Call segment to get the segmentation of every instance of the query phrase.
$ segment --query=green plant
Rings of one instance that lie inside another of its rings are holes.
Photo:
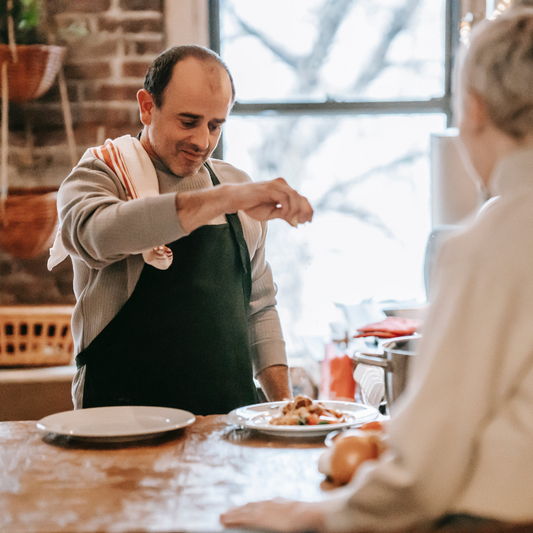
[[[45,43],[45,39],[41,34],[39,30],[41,5],[41,0],[0,0],[0,43],[9,44],[9,14],[13,19],[14,38],[16,44],[40,44]]]

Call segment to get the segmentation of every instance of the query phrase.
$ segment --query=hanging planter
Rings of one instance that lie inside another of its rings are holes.
[[[64,76],[61,69],[65,48],[52,45],[30,44],[17,44],[15,38],[34,29],[38,22],[39,0],[20,0],[16,3],[12,0],[7,0],[6,7],[8,44],[0,44],[0,81],[2,106],[1,127],[0,184],[0,249],[16,257],[27,258],[37,257],[47,251],[53,243],[58,222],[56,202],[57,190],[43,187],[18,189],[8,187],[8,173],[9,129],[8,124],[9,102],[22,102],[32,100],[44,94],[51,86],[58,75],[63,110],[72,163],[75,164],[76,154],[70,110]],[[14,14],[20,17],[16,22],[13,18]]]
[[[0,219],[2,223],[0,230],[0,250],[19,258],[34,258],[48,251],[52,245],[57,229],[58,222],[56,201],[57,197],[57,189],[43,187],[35,188],[10,188],[7,197],[0,205]]]
[[[53,45],[15,45],[15,53],[12,46],[5,44],[0,44],[0,65],[7,61],[7,72],[9,101],[16,103],[32,100],[41,96],[49,90],[55,80],[61,66],[66,49],[62,47]]]

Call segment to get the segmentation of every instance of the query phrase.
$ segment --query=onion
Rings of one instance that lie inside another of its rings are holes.
[[[319,472],[325,474],[335,485],[344,485],[350,481],[358,468],[364,461],[372,459],[377,459],[384,447],[379,435],[373,431],[363,431],[355,429],[344,432],[336,438],[333,446],[329,449],[320,457],[318,466]]]

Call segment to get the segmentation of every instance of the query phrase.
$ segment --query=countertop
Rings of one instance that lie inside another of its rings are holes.
[[[5,533],[26,533],[153,532],[157,533],[180,532],[211,533],[224,530],[219,522],[219,515],[231,507],[253,501],[282,497],[307,501],[317,501],[331,497],[335,493],[317,469],[318,459],[325,449],[324,437],[302,438],[277,438],[232,425],[227,415],[198,416],[193,425],[144,440],[118,443],[89,442],[66,436],[40,433],[34,421],[0,422],[0,532]],[[511,525],[491,525],[476,526],[450,526],[438,529],[438,533],[532,533],[533,524]],[[432,529],[415,527],[399,533],[431,533]]]

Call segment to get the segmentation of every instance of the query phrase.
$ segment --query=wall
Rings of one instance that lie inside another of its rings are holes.
[[[67,47],[64,70],[68,91],[78,158],[90,147],[100,144],[105,140],[128,133],[134,135],[141,129],[136,102],[136,93],[142,86],[147,67],[167,45],[185,42],[199,42],[203,45],[207,38],[206,2],[198,0],[167,0],[168,17],[163,0],[46,0],[44,6],[49,28],[53,29],[55,43]],[[67,141],[57,79],[52,88],[40,98],[32,102],[10,106],[9,121],[9,185],[23,187],[48,186],[57,188],[72,168]],[[0,305],[16,304],[73,303],[71,263],[68,259],[50,273],[46,268],[47,253],[28,259],[17,258],[0,250]],[[171,38],[166,38],[166,28],[170,30]]]
[[[147,67],[165,47],[163,7],[163,0],[47,0],[45,4],[50,27],[54,29],[56,43],[67,47],[64,69],[68,90],[78,156],[82,155],[86,148],[98,144],[107,138],[127,133],[136,134],[140,129],[135,93],[142,86]],[[11,107],[10,116],[10,182],[23,186],[44,185],[59,185],[71,168],[58,86],[57,82],[46,94],[36,101]]]
[[[184,44],[196,44],[204,46],[209,46],[208,0],[166,0],[164,16],[166,32],[166,40],[167,46],[174,46]]]
[[[66,79],[78,158],[91,146],[102,144],[105,139],[127,134],[137,135],[141,128],[135,94],[142,87],[146,70],[153,60],[168,46],[191,43],[208,45],[208,19],[207,0],[76,0],[44,0],[45,17],[55,43],[67,48],[63,69]],[[9,106],[9,185],[27,188],[45,186],[57,188],[72,168],[57,79],[51,89],[36,101]],[[46,267],[48,253],[27,259],[16,257],[0,249],[0,305],[21,304],[72,304],[75,300],[72,291],[72,268],[69,258],[49,273]]]

